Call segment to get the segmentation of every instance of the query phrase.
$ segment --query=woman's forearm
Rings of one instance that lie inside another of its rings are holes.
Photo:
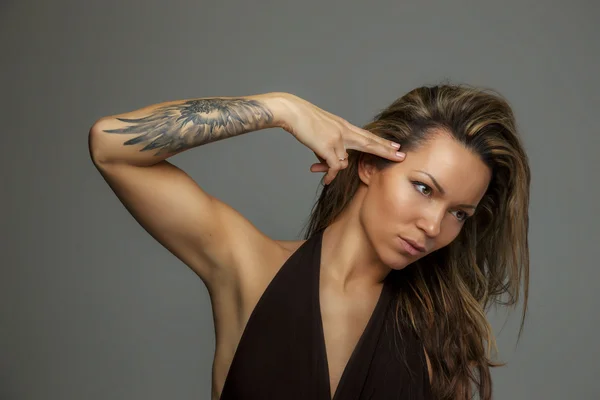
[[[288,111],[287,102],[294,96],[284,93],[268,93],[253,96],[200,98],[162,103],[150,106],[131,112],[101,118],[91,128],[89,134],[89,146],[91,156],[95,163],[126,163],[142,166],[152,165],[188,149],[265,128],[279,127],[285,124],[286,112]]]

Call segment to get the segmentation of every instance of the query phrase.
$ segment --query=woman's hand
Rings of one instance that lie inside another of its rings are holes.
[[[310,169],[313,172],[328,172],[324,178],[324,184],[327,185],[333,181],[339,171],[347,167],[348,163],[346,150],[350,149],[373,154],[394,161],[402,161],[405,155],[397,151],[401,145],[381,138],[368,131],[355,126],[343,119],[319,108],[311,103],[291,94],[285,94],[283,98],[286,105],[286,112],[282,113],[281,127],[290,133],[299,141],[311,149],[315,154],[320,162],[312,165]]]

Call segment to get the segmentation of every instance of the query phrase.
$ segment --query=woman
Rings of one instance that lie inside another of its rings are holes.
[[[213,399],[389,399],[468,399],[474,389],[482,399],[491,399],[492,385],[489,370],[495,341],[485,314],[487,307],[508,293],[507,306],[516,304],[522,284],[527,304],[528,272],[528,204],[530,171],[510,107],[498,94],[463,86],[420,87],[399,98],[362,129],[291,94],[274,93],[236,98],[207,98],[165,103],[98,120],[89,131],[90,151],[95,165],[129,211],[149,233],[199,275],[210,292],[216,329],[216,349],[213,370]],[[325,172],[323,190],[309,220],[305,241],[277,241],[265,236],[235,210],[203,191],[188,175],[165,160],[181,151],[241,134],[279,126],[313,151],[321,162],[311,165],[311,172]]]

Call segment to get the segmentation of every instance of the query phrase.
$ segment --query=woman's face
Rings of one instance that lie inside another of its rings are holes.
[[[378,171],[373,167],[363,166],[359,168],[361,179],[368,187],[360,212],[360,221],[377,254],[383,263],[394,269],[401,269],[413,262],[451,243],[458,235],[464,224],[464,220],[474,214],[476,207],[484,195],[491,179],[491,171],[480,158],[448,135],[441,132],[432,136],[430,141],[413,151],[408,151],[405,160]]]

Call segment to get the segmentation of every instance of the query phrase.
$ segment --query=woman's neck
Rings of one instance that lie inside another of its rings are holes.
[[[363,197],[358,192],[344,212],[331,224],[323,232],[321,267],[326,279],[330,279],[339,284],[343,290],[354,287],[379,286],[391,270],[391,268],[383,264],[377,255],[359,219],[359,212]]]

